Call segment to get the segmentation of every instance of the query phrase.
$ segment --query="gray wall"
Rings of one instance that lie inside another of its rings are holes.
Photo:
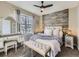
[[[59,25],[64,27],[68,27],[68,9],[60,11],[54,13],[48,14],[43,16],[44,20],[44,26],[50,25],[54,26],[54,25],[58,26]]]

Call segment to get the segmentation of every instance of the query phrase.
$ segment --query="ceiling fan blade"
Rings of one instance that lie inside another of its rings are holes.
[[[50,7],[54,5],[52,4],[44,6],[44,8]]]
[[[35,7],[39,7],[40,8],[42,6],[34,5]]]

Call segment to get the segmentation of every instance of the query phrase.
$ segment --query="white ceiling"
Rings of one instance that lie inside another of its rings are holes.
[[[38,8],[32,5],[41,5],[40,1],[7,1],[10,3],[24,9],[38,15],[47,14],[58,11],[70,8],[77,6],[79,3],[79,1],[44,1],[44,5],[51,4],[53,4],[53,6],[45,9],[43,13],[40,12],[40,8]]]

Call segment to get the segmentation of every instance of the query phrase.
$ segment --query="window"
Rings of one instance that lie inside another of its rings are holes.
[[[31,16],[21,15],[20,18],[20,32],[24,34],[25,33],[32,33],[33,35],[33,16]]]

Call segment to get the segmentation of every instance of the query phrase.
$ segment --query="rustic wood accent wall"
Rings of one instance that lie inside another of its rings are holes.
[[[50,25],[55,26],[59,26],[68,27],[68,9],[66,9],[64,10],[52,13],[51,14],[43,15],[44,22],[44,26],[49,26]]]

